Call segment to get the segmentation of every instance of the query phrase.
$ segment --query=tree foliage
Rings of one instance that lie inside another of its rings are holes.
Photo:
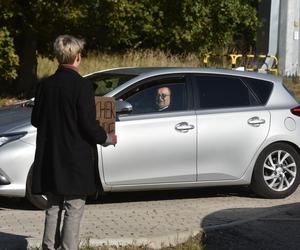
[[[139,1],[125,0],[55,0],[51,1],[43,0],[0,0],[0,17],[1,45],[7,46],[8,56],[0,58],[10,63],[10,75],[0,69],[0,79],[14,78],[18,68],[18,85],[21,90],[30,87],[29,83],[35,81],[34,77],[27,79],[28,74],[35,75],[36,55],[52,56],[52,42],[60,34],[71,34],[87,39],[87,50],[102,50],[116,52],[128,49],[156,49],[167,50],[175,53],[190,52],[203,53],[225,48],[234,48],[245,51],[254,45],[255,31],[258,23],[256,15],[256,9],[259,0],[143,0]],[[18,66],[16,53],[20,60]]]
[[[19,66],[12,68],[12,72],[17,69],[18,76],[14,82],[14,87],[13,92],[17,93],[26,94],[26,92],[31,91],[33,86],[37,80],[36,72],[37,62],[37,54],[45,56],[51,56],[53,39],[58,35],[64,33],[73,33],[81,28],[79,20],[86,15],[81,7],[84,6],[86,1],[56,0],[52,1],[40,0],[1,0],[0,5],[0,30],[7,26],[10,36],[13,40],[14,48],[19,58]],[[0,74],[0,80],[7,79],[1,72]],[[78,32],[74,35],[81,35]],[[80,32],[83,33],[84,29]]]
[[[13,40],[9,32],[6,27],[2,27],[0,30],[0,75],[3,79],[8,80],[15,79],[17,76],[17,68],[19,64],[19,58],[16,54],[15,52]]]
[[[85,20],[86,24],[92,32],[86,35],[92,47],[102,49],[109,49],[114,51],[129,48],[152,48],[165,50],[169,50],[176,53],[187,52],[201,52],[212,51],[221,47],[237,46],[241,50],[245,50],[254,45],[255,32],[258,22],[256,15],[256,11],[257,1],[235,0],[153,0],[133,1],[127,0],[111,1],[107,0],[105,1],[98,1],[96,5],[91,5],[87,12],[88,16]]]

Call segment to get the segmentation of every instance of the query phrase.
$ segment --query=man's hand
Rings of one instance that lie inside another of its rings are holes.
[[[105,147],[107,146],[112,145],[118,144],[117,143],[117,136],[113,133],[109,133],[108,135],[107,133],[107,138],[105,143],[103,144],[101,145]]]
[[[111,138],[111,142],[113,145],[117,144],[117,135],[113,133],[110,133],[109,135]]]

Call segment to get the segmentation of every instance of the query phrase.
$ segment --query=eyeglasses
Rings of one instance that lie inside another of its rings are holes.
[[[166,94],[162,93],[163,94],[157,94],[157,99],[160,98],[164,99],[168,96],[170,96],[170,94]]]

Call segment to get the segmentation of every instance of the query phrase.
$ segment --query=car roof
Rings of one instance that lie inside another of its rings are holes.
[[[214,74],[227,75],[247,77],[265,80],[275,82],[281,82],[283,78],[265,73],[261,73],[244,71],[224,69],[214,68],[210,68],[188,67],[122,67],[120,68],[116,68],[98,71],[90,74],[86,75],[86,77],[98,73],[117,74],[134,75],[138,76],[142,76],[147,75],[147,76],[164,74],[181,73],[191,73]]]

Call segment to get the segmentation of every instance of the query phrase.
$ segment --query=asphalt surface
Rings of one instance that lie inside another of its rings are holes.
[[[280,210],[270,214],[253,220],[233,224],[222,227],[216,227],[211,230],[207,230],[203,242],[206,250],[228,250],[232,249],[245,250],[251,249],[260,250],[300,250],[300,203],[294,203],[276,208]]]
[[[300,249],[300,188],[291,196],[285,199],[275,200],[261,199],[256,197],[246,188],[231,187],[229,188],[207,188],[175,191],[115,193],[107,195],[100,201],[89,202],[86,206],[83,220],[81,224],[81,238],[83,245],[86,241],[95,246],[105,244],[117,245],[132,244],[147,244],[152,247],[159,248],[163,245],[176,244],[185,240],[192,235],[204,232],[204,239],[205,249]],[[25,199],[12,199],[0,197],[0,249],[24,249],[41,245],[41,241],[43,229],[44,211],[35,210]]]

